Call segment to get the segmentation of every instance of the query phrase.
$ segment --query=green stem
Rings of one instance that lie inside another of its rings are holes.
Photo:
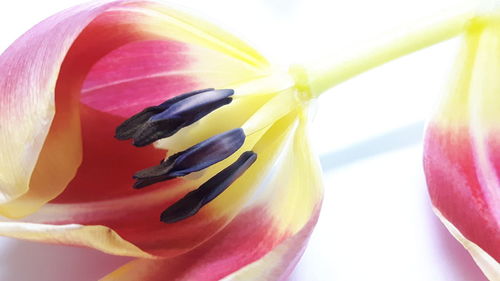
[[[351,55],[346,57],[341,61],[335,61],[328,63],[320,63],[308,66],[305,69],[307,73],[310,93],[313,97],[317,97],[334,86],[373,68],[400,57],[454,37],[461,34],[465,29],[467,24],[474,15],[473,11],[446,16],[441,16],[439,20],[405,30],[403,33],[383,40],[376,40],[381,42],[374,46],[373,45]]]

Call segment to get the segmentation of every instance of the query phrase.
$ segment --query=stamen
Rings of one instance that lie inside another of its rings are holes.
[[[200,93],[214,90],[213,88],[205,89],[194,91],[177,96],[166,101],[159,105],[146,108],[139,113],[136,114],[126,120],[120,125],[116,128],[116,132],[115,137],[120,140],[126,140],[132,138],[146,121],[150,119],[154,115],[158,114],[167,109],[175,103],[179,101]]]
[[[166,209],[161,215],[160,220],[166,223],[174,223],[185,219],[194,215],[205,205],[214,199],[224,191],[250,167],[255,161],[257,157],[257,154],[251,151],[246,151],[240,156],[238,160],[211,178],[197,189],[190,192],[181,199]]]
[[[181,177],[196,171],[199,171],[225,159],[238,150],[243,144],[245,140],[245,135],[242,129],[238,128],[214,136],[183,151],[170,156],[167,160],[163,161],[158,165],[137,172],[134,177],[138,181],[134,184],[134,188],[140,188],[162,181],[178,177]]]
[[[232,90],[225,90],[215,90],[198,94],[182,100],[174,104],[164,111],[151,117],[134,136],[134,145],[140,147],[150,144],[159,139],[168,137],[174,134],[182,128],[190,125],[221,106],[228,104],[233,100],[229,97],[235,92]]]

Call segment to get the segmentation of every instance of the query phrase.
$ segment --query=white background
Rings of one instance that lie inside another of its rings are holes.
[[[459,42],[455,39],[390,63],[336,87],[321,98],[311,136],[321,159],[325,175],[326,196],[320,220],[305,254],[291,278],[292,281],[361,280],[430,280],[475,281],[486,280],[466,252],[448,233],[432,213],[422,170],[422,135],[425,122],[438,98],[447,88]],[[354,46],[359,46],[405,24],[421,21],[445,9],[458,7],[461,2],[450,0],[349,0],[258,0],[248,1],[214,0],[206,1],[189,0],[182,3],[250,42],[272,60],[282,64],[301,62],[313,58],[340,57]],[[93,250],[33,243],[0,237],[0,280],[23,281],[94,280],[127,261],[127,258],[108,256]],[[40,20],[62,9],[81,2],[73,0],[46,1],[1,1],[0,6],[0,51],[4,50],[13,40]]]

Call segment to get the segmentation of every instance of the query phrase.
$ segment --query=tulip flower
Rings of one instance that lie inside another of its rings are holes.
[[[317,219],[322,196],[320,169],[306,138],[308,95],[297,88],[293,73],[276,70],[259,54],[244,43],[206,22],[170,7],[152,1],[119,1],[88,4],[64,11],[40,23],[15,42],[0,57],[1,124],[0,213],[4,218],[0,224],[0,234],[25,239],[92,247],[111,254],[132,256],[139,259],[107,277],[111,280],[165,280],[213,280],[246,276],[263,280],[287,275],[298,260]]]
[[[460,34],[469,19],[463,14],[414,31],[342,61],[307,67],[296,66],[283,70],[272,65],[256,51],[233,36],[202,20],[157,2],[140,0],[122,0],[113,2],[95,2],[66,10],[40,23],[14,42],[0,57],[0,191],[0,235],[45,242],[91,247],[110,254],[130,256],[138,258],[106,276],[106,280],[282,280],[289,274],[300,257],[318,217],[323,194],[320,168],[307,140],[308,107],[312,100],[333,86],[388,61]]]
[[[500,16],[497,14],[480,16],[472,21],[466,31],[464,38],[464,44],[457,65],[457,74],[451,91],[445,96],[434,117],[428,125],[425,143],[425,155],[424,162],[429,192],[436,214],[455,237],[467,249],[486,275],[492,280],[497,280],[500,275],[500,147],[499,131],[500,121],[499,77],[500,73]]]

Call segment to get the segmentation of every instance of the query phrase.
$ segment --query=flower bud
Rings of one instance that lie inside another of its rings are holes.
[[[425,143],[424,165],[429,192],[435,211],[450,231],[468,250],[486,275],[493,280],[500,275],[500,181],[500,16],[483,16],[473,20],[466,32],[463,46],[458,61],[456,77],[450,92],[445,97],[427,128]]]

